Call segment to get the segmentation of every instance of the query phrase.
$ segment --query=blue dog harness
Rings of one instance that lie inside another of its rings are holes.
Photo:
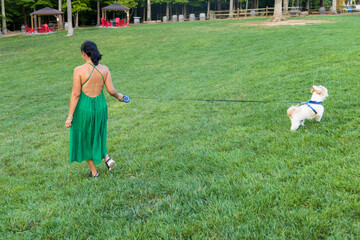
[[[309,100],[310,101],[306,102],[307,106],[311,109],[312,109],[312,110],[316,115],[317,113],[317,111],[309,104],[313,104],[322,105],[322,102],[318,102]]]

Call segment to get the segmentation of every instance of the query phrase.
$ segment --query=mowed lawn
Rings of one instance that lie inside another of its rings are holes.
[[[124,29],[100,29],[95,27],[75,30],[75,37],[67,38],[65,32],[42,36],[19,36],[0,39],[0,224],[0,239],[360,239],[359,91],[360,87],[360,15],[319,18],[330,22],[313,25],[267,27],[236,24],[260,19],[174,23],[134,26]],[[72,83],[73,68],[84,63],[79,49],[84,40],[94,40],[103,56],[101,63],[109,67],[117,90],[132,97],[129,104],[120,103],[106,93],[109,111],[108,142],[109,153],[119,166],[114,172],[108,172],[104,164],[99,165],[100,179],[87,179],[89,171],[86,163],[68,163],[69,130],[64,127],[68,112]],[[312,85],[324,85],[329,91],[322,122],[308,121],[296,132],[290,132],[290,122],[285,112],[293,101],[308,101]],[[266,103],[246,103],[179,101],[168,101],[173,98],[254,100],[269,101]]]

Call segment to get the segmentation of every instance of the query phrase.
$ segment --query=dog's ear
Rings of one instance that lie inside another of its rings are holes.
[[[315,93],[321,94],[323,90],[322,89],[321,87],[314,85],[313,86],[311,90],[311,93],[317,92]]]

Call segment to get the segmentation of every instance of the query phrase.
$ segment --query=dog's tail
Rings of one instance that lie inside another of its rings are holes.
[[[287,111],[287,115],[290,117],[291,117],[296,109],[296,107],[295,106],[291,106]]]

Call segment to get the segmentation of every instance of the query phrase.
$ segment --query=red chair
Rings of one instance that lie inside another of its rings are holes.
[[[39,27],[39,33],[47,33],[48,31],[48,26],[49,25],[45,24],[43,26],[42,25],[40,29]]]
[[[53,32],[54,34],[55,30],[54,27],[55,29],[55,25],[51,26],[53,27],[48,27],[48,31]]]
[[[129,20],[125,21],[123,20],[125,19],[121,19],[119,26],[120,27],[130,27],[129,22]]]
[[[108,20],[107,22],[104,18],[101,18],[101,27],[107,27],[111,26],[111,24]]]
[[[35,30],[34,29],[29,27],[26,25],[25,24],[26,30],[25,34],[35,33]]]
[[[120,27],[120,18],[115,18],[115,22],[117,27]]]
[[[121,19],[119,25],[119,27],[124,27],[124,21],[125,20]]]

